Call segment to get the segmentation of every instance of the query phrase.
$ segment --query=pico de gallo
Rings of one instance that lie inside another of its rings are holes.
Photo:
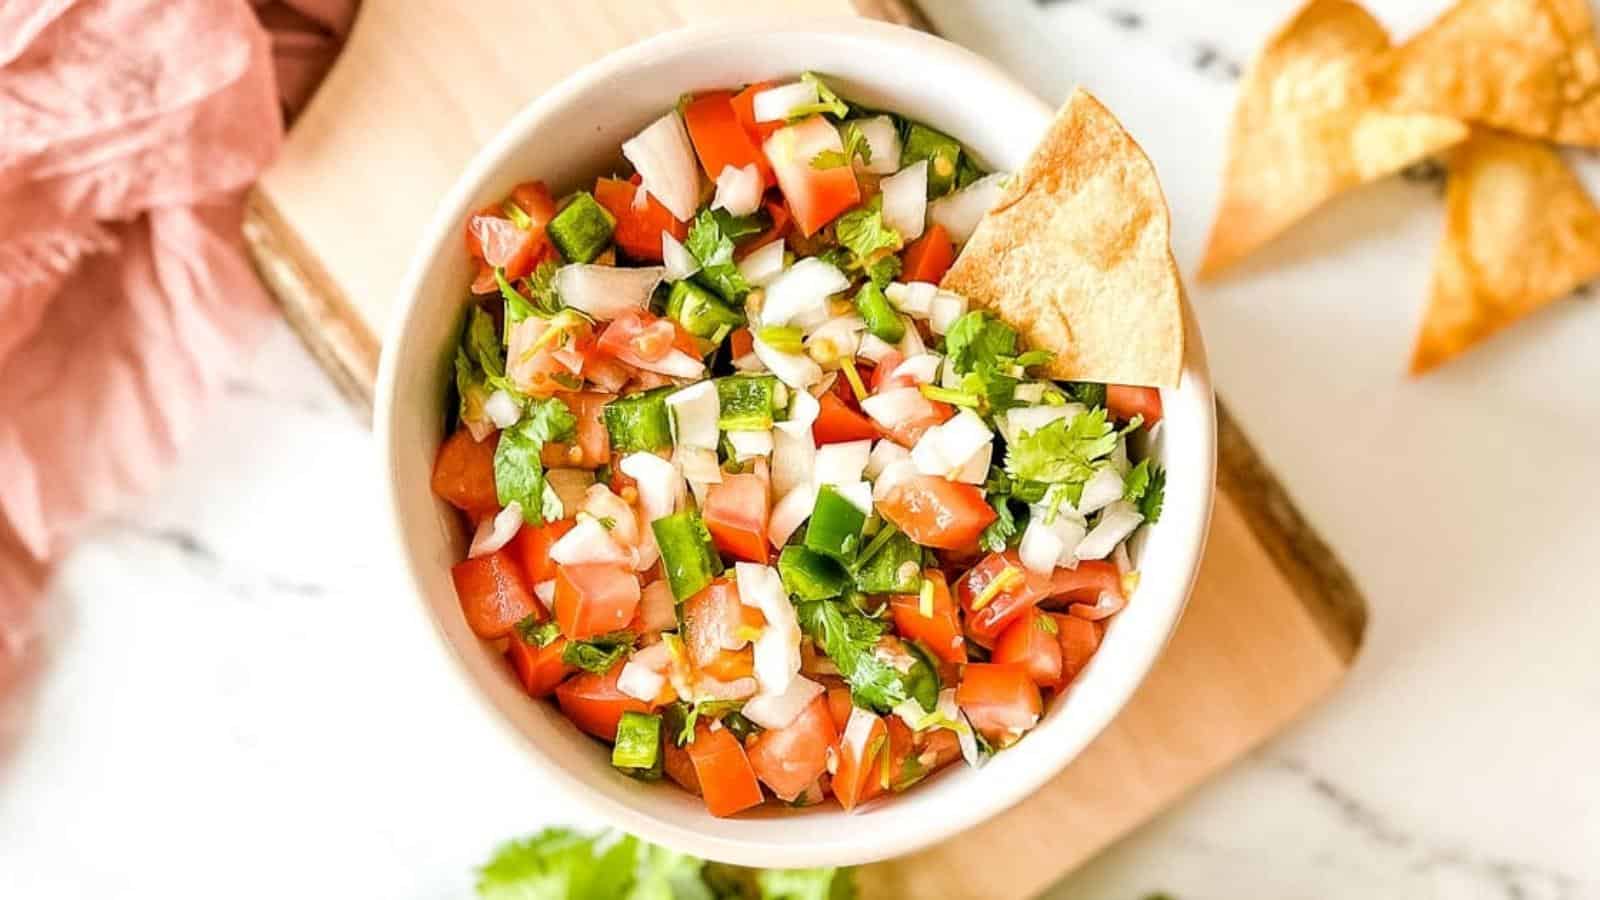
[[[1161,395],[1152,389],[1047,380],[1048,349],[1023,347],[1016,329],[937,284],[1004,184],[954,139],[922,123],[847,101],[810,73],[797,80],[691,94],[620,147],[629,165],[559,199],[535,180],[468,216],[464,249],[478,269],[455,362],[455,427],[438,452],[431,487],[463,515],[474,537],[452,574],[465,621],[480,638],[498,643],[528,694],[553,700],[576,727],[610,745],[614,767],[642,779],[671,779],[722,817],[774,800],[797,806],[835,801],[847,810],[910,786],[958,759],[975,766],[1022,738],[1097,652],[1107,619],[1122,609],[1138,583],[1124,545],[1161,511],[1164,477],[1158,465],[1130,458],[1129,436],[1161,422]]]

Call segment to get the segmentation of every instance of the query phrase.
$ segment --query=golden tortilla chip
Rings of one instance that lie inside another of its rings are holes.
[[[1532,312],[1567,295],[1586,282],[1600,276],[1600,211],[1560,155],[1546,144],[1517,136],[1480,129],[1452,154],[1446,201],[1446,230],[1435,263],[1431,294],[1411,361],[1412,374],[1420,374],[1443,363]]]
[[[1364,66],[1390,49],[1386,31],[1361,6],[1348,0],[1313,0],[1271,38],[1244,80],[1233,124],[1222,198],[1199,275],[1207,279],[1271,240],[1338,193],[1389,174],[1466,138],[1470,130],[1458,120],[1431,115],[1395,114],[1375,108],[1364,75]]]
[[[1461,0],[1419,35],[1372,65],[1368,78],[1376,98],[1388,108],[1452,116],[1522,134],[1574,145],[1600,146],[1600,53],[1587,0]]]
[[[1048,370],[1051,378],[1172,388],[1178,385],[1184,358],[1183,290],[1170,247],[1170,216],[1152,163],[1110,112],[1080,88],[1068,100],[1020,172],[1011,177],[999,202],[984,216],[941,286],[964,295],[977,307],[990,308],[1022,332],[1030,347],[1057,353]]]

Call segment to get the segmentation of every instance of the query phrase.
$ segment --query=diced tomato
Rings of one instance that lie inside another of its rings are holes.
[[[1082,671],[1097,650],[1101,639],[1100,630],[1096,623],[1074,616],[1051,613],[1051,617],[1057,626],[1062,660],[1061,686],[1068,684]]]
[[[729,338],[731,355],[733,359],[737,359],[753,352],[754,335],[748,327],[740,327],[732,331]]]
[[[509,201],[521,208],[531,222],[528,229],[519,228],[505,213],[503,204],[490,204],[469,217],[466,227],[466,242],[469,255],[484,262],[489,267],[503,267],[507,279],[515,279],[531,273],[549,245],[544,226],[556,214],[555,204],[543,182],[522,183],[515,188]]]
[[[758,146],[764,143],[770,135],[785,125],[783,121],[759,122],[755,120],[753,107],[754,97],[761,92],[773,87],[780,86],[778,82],[767,81],[750,85],[731,98],[731,104],[738,122],[753,142]]]
[[[641,594],[638,578],[631,570],[616,564],[591,563],[558,566],[555,579],[554,614],[563,634],[571,640],[580,640],[623,629],[636,613]]]
[[[642,310],[635,310],[622,314],[609,323],[599,337],[598,344],[600,350],[625,361],[630,357],[649,362],[658,361],[667,355],[673,348],[678,335],[673,322]]]
[[[650,572],[645,572],[642,579],[647,585],[641,590],[641,599],[634,619],[626,629],[645,636],[656,635],[664,631],[676,629],[678,625],[676,603],[668,585],[661,577],[658,562]]]
[[[741,560],[763,564],[768,561],[768,538],[767,525],[770,514],[770,500],[767,484],[759,475],[749,474],[723,475],[722,483],[710,485],[701,514],[716,547],[721,553]]]
[[[836,748],[837,766],[831,782],[832,788],[842,807],[847,811],[881,793],[883,789],[883,763],[888,741],[887,728],[883,719],[856,706],[853,711]]]
[[[604,424],[602,408],[616,398],[613,394],[590,391],[582,391],[562,396],[563,400],[576,419],[576,445],[558,442],[547,443],[541,450],[541,461],[549,468],[571,467],[595,469],[610,462],[609,433]]]
[[[682,612],[683,623],[682,632],[691,662],[699,669],[716,665],[724,651],[740,651],[747,647],[753,634],[766,624],[758,608],[742,605],[735,580],[730,576],[722,576],[683,603]]]
[[[1136,415],[1141,416],[1145,427],[1153,426],[1162,419],[1163,407],[1160,392],[1157,388],[1108,384],[1106,398],[1108,411],[1117,421],[1128,421]]]
[[[671,735],[664,735],[663,746],[663,769],[668,778],[693,795],[701,796],[702,792],[690,752],[685,748],[679,747]]]
[[[752,252],[773,241],[786,236],[792,223],[792,217],[786,205],[779,199],[768,199],[764,201],[763,208],[771,223],[766,229],[753,236],[740,240],[735,249],[735,259],[741,260]]]
[[[614,742],[620,718],[624,712],[649,712],[648,704],[622,693],[617,687],[617,681],[624,664],[620,662],[603,675],[586,672],[582,672],[560,684],[555,691],[558,704],[564,714],[582,731],[604,740]]]
[[[834,392],[828,391],[819,398],[820,411],[813,425],[813,435],[817,445],[876,439],[879,431],[870,419],[846,405]]]
[[[929,429],[946,421],[954,416],[953,406],[923,397],[917,411],[902,417],[893,427],[887,428],[880,426],[880,433],[908,448],[914,446]],[[894,379],[890,377],[888,387],[893,387]]]
[[[590,322],[582,316],[563,314],[550,319],[531,315],[511,327],[507,351],[507,374],[520,390],[534,396],[544,397],[573,390],[583,366],[583,354],[577,349],[586,342],[591,332]]]
[[[747,748],[750,761],[759,780],[781,799],[792,802],[826,771],[828,753],[839,738],[825,696],[819,695],[792,723],[782,729],[768,729],[756,737]]]
[[[475,518],[497,512],[500,507],[495,484],[493,461],[498,443],[498,432],[480,441],[474,440],[468,430],[460,428],[440,445],[431,476],[431,487],[436,495]]]
[[[729,730],[722,728],[712,730],[702,722],[697,726],[694,738],[687,749],[708,810],[715,816],[728,816],[762,803],[764,798],[758,779],[744,748]]]
[[[853,706],[853,702],[850,691],[847,687],[840,686],[828,687],[825,695],[836,730],[842,732],[847,725]]]
[[[774,132],[763,146],[796,223],[805,237],[814,234],[840,214],[859,203],[861,196],[853,168],[847,165],[821,169],[812,166],[813,158],[825,151],[842,152],[843,146],[837,129],[820,115],[814,115]]]
[[[897,716],[887,717],[889,765],[889,787],[895,791],[903,791],[924,779],[941,768],[961,758],[960,743],[954,732],[941,728],[913,732]]]
[[[523,687],[532,696],[538,698],[549,696],[564,679],[579,670],[563,662],[562,656],[568,642],[563,638],[558,638],[543,648],[536,647],[525,642],[513,633],[507,648],[506,655]]]
[[[956,598],[966,613],[965,627],[968,636],[981,646],[992,647],[1006,628],[1026,611],[1052,594],[1051,577],[1034,572],[1023,565],[1013,549],[1001,554],[991,553],[957,580],[954,586]],[[1007,584],[992,593],[987,591],[990,584],[1008,570]],[[981,608],[975,608],[980,598],[984,598],[988,593]]]
[[[980,534],[996,517],[994,509],[986,502],[982,489],[975,485],[952,482],[936,476],[916,475],[896,483],[877,507],[881,514],[918,544],[941,549],[961,549],[975,544]]]
[[[955,247],[948,234],[941,225],[932,224],[922,235],[905,248],[902,261],[901,280],[907,282],[921,281],[937,284],[952,265],[955,258]]]
[[[594,193],[596,200],[612,214],[617,222],[612,241],[629,257],[640,262],[660,262],[662,258],[662,231],[670,232],[681,243],[688,235],[688,224],[678,220],[652,195],[648,195],[642,207],[635,208],[634,202],[637,186],[627,181],[608,178],[597,179]]]
[[[1113,562],[1106,560],[1088,560],[1080,562],[1076,569],[1057,569],[1051,580],[1051,597],[1071,601],[1068,610],[1074,616],[1094,621],[1105,619],[1121,610],[1125,604],[1121,573]]]
[[[575,519],[568,518],[535,526],[524,523],[513,538],[507,549],[517,560],[532,585],[555,578],[557,565],[549,559],[549,548],[575,525]]]
[[[973,663],[966,666],[956,693],[956,701],[971,723],[990,743],[998,747],[1008,746],[1037,724],[1043,708],[1040,691],[1026,670],[1020,666],[992,663]]]
[[[775,183],[771,168],[756,143],[743,128],[732,104],[733,93],[728,91],[711,91],[697,96],[683,107],[682,114],[691,142],[708,178],[715,182],[725,167],[742,168],[753,163],[762,177],[764,187]]]
[[[1059,635],[1059,630],[1049,615],[1036,608],[1029,608],[1002,632],[995,645],[991,658],[992,662],[1021,666],[1037,684],[1043,687],[1053,687],[1061,681],[1063,662],[1062,644]]]
[[[890,600],[891,610],[896,632],[902,637],[918,642],[942,661],[959,664],[967,662],[967,654],[955,603],[943,573],[936,569],[929,569],[923,574],[933,585],[932,616],[923,616],[919,594],[893,595]]]
[[[453,566],[451,574],[464,617],[474,633],[483,639],[496,639],[509,634],[517,622],[537,613],[539,609],[518,563],[504,548],[491,554],[467,559]]]
[[[896,387],[907,387],[915,385],[913,380],[903,375],[896,377],[896,372],[905,359],[904,355],[897,350],[891,350],[881,359],[876,367],[869,385],[871,390],[875,394]]]

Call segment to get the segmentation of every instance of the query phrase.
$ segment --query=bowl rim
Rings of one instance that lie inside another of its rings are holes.
[[[906,45],[981,82],[983,93],[1010,92],[1016,100],[1036,106],[1047,120],[1054,110],[995,64],[972,51],[926,32],[861,17],[815,16],[755,16],[676,28],[614,51],[579,68],[526,103],[474,155],[443,198],[413,248],[394,308],[385,329],[374,397],[374,425],[388,544],[401,556],[405,584],[412,594],[411,612],[422,617],[454,663],[450,667],[488,716],[530,754],[545,776],[577,804],[643,839],[707,858],[744,865],[794,867],[862,864],[919,850],[999,815],[1061,773],[1128,703],[1171,638],[1191,596],[1208,533],[1214,493],[1216,447],[1214,398],[1203,343],[1192,311],[1185,297],[1186,347],[1180,387],[1163,395],[1195,393],[1198,430],[1194,448],[1198,471],[1209,476],[1176,488],[1187,494],[1189,516],[1176,530],[1194,537],[1179,544],[1174,565],[1187,574],[1180,596],[1159,625],[1162,638],[1120,649],[1127,676],[1093,708],[1079,711],[1082,739],[1052,755],[1055,761],[1008,780],[991,778],[980,801],[945,810],[942,824],[915,832],[891,829],[861,829],[828,842],[803,844],[725,838],[642,811],[591,788],[586,780],[559,763],[501,711],[477,682],[467,662],[429,606],[419,558],[410,550],[394,441],[399,351],[423,301],[423,283],[435,257],[455,246],[456,210],[464,205],[552,110],[658,56],[733,37],[779,32],[798,37],[852,39]]]

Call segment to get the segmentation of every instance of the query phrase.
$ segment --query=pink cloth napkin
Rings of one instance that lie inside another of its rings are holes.
[[[46,568],[89,520],[145,489],[202,420],[202,413],[273,310],[243,252],[240,230],[244,193],[282,144],[283,116],[303,103],[329,65],[353,16],[355,0],[296,0],[292,4],[230,0],[27,0],[0,4],[0,697],[24,670]]]

